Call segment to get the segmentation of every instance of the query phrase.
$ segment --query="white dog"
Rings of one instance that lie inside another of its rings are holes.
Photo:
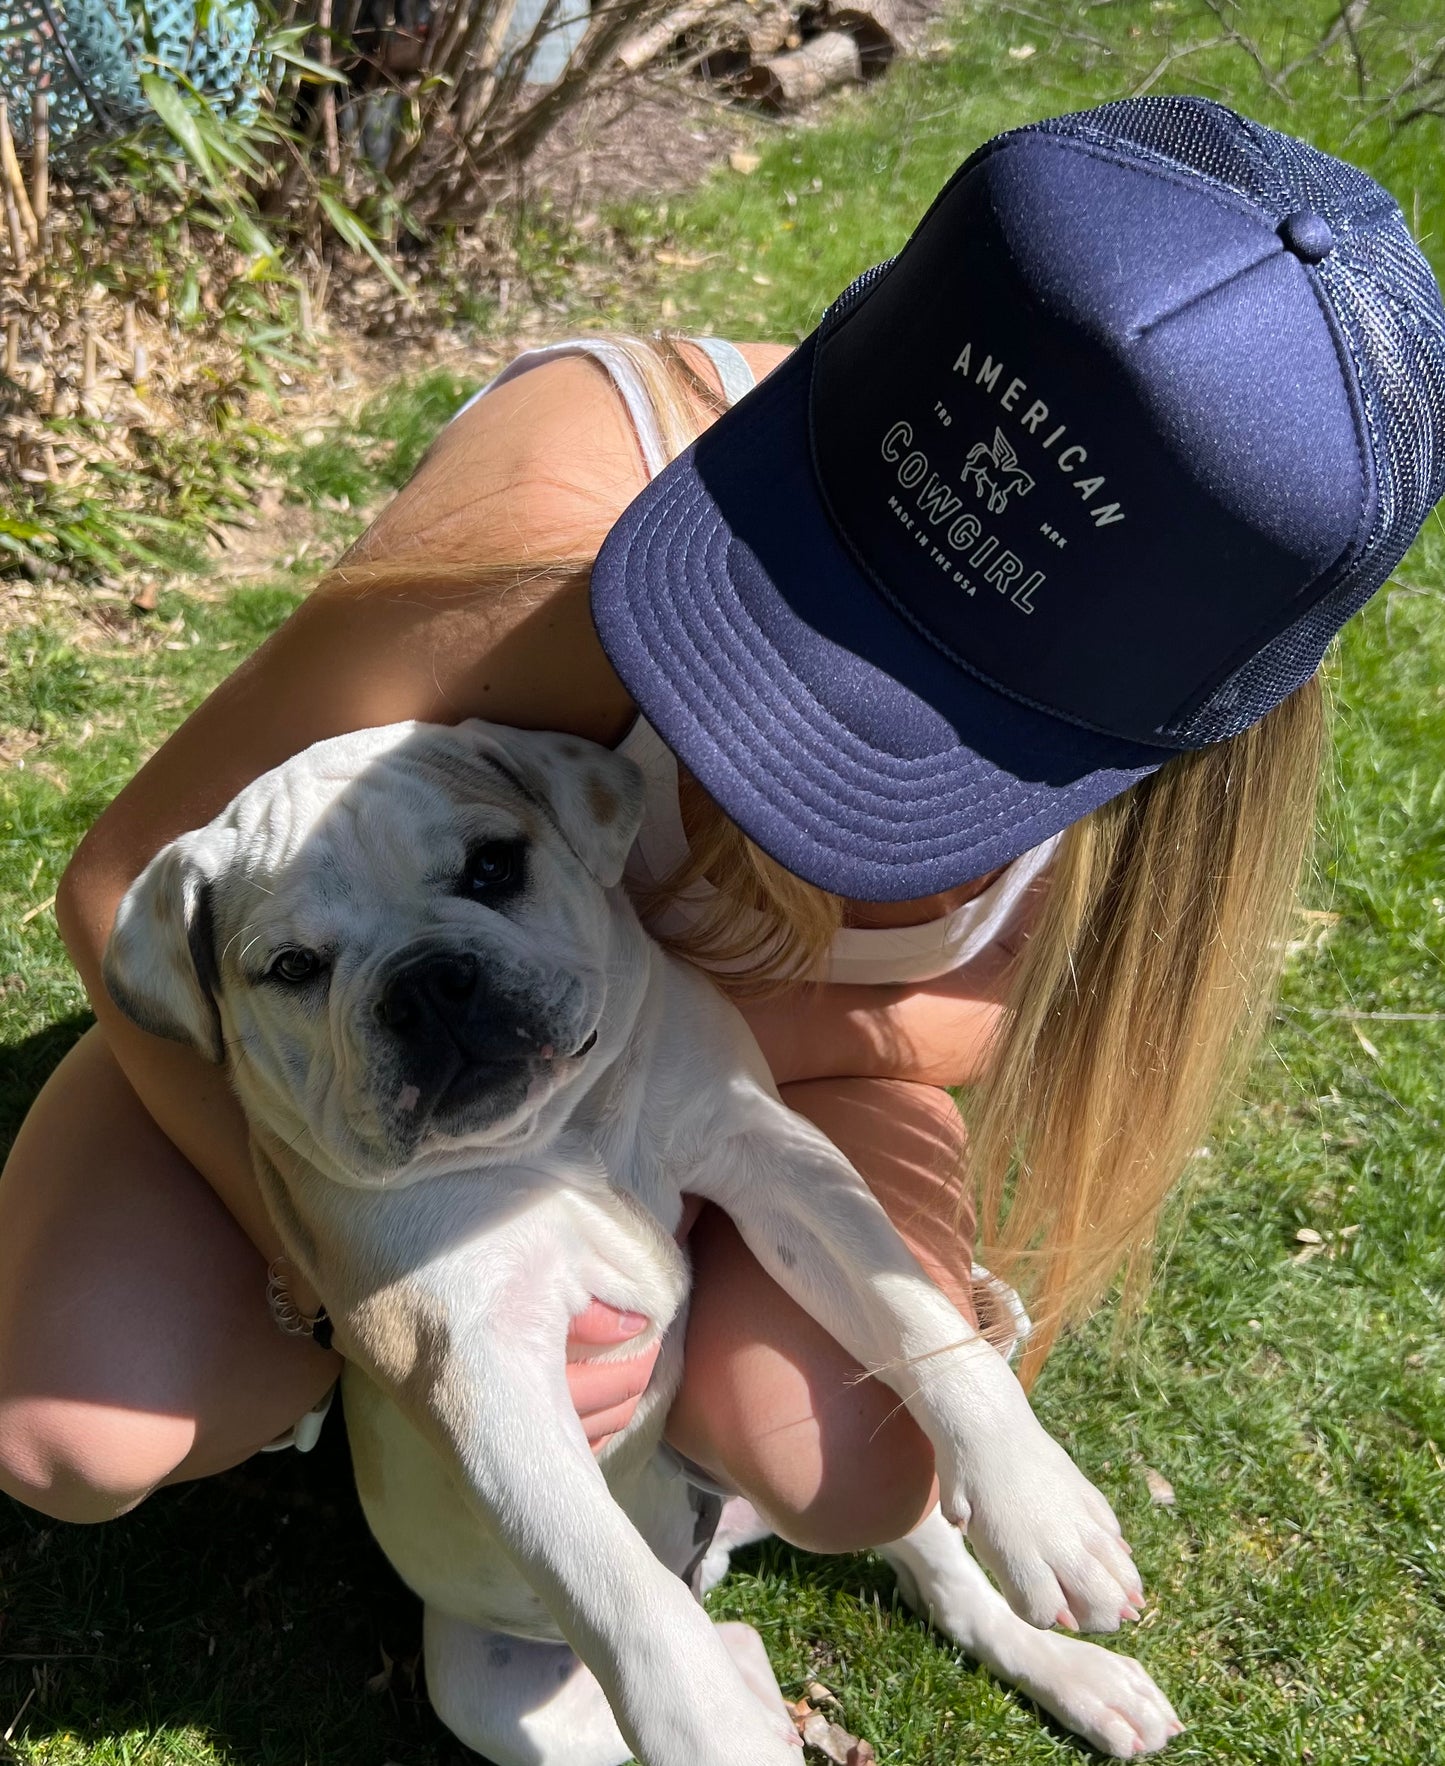
[[[1013,1374],[926,1278],[856,1173],[827,1139],[782,1104],[744,1023],[704,978],[654,947],[618,884],[640,817],[641,785],[632,764],[586,742],[469,722],[453,728],[405,724],[326,741],[257,781],[209,826],[164,848],[124,898],[106,957],[107,987],[135,1022],[228,1063],[250,1122],[261,1186],[290,1257],[325,1301],[347,1363],[344,1396],[360,1494],[375,1537],[426,1607],[427,1682],[439,1714],[464,1741],[505,1766],[755,1766],[796,1766],[796,1738],[756,1633],[710,1622],[686,1581],[708,1543],[717,1512],[660,1441],[678,1373],[676,1329],[632,1424],[596,1459],[567,1397],[563,1346],[570,1319],[594,1296],[667,1329],[685,1306],[688,1269],[672,1237],[686,1190],[726,1209],[765,1268],[863,1365],[893,1386],[934,1445],[944,1508],[889,1552],[909,1598],[967,1649],[1102,1748],[1126,1756],[1160,1747],[1178,1727],[1168,1703],[1133,1661],[1044,1630],[1066,1606],[1086,1629],[1113,1630],[1140,1587],[1110,1507],[1036,1421]],[[993,1591],[943,1514],[965,1528],[1016,1612]]]

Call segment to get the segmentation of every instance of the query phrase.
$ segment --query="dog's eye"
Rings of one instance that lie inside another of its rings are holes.
[[[312,950],[301,948],[292,948],[280,952],[272,961],[267,971],[268,976],[292,985],[297,985],[310,981],[320,974],[323,966],[320,956]]]
[[[468,853],[461,881],[460,893],[468,897],[494,899],[501,895],[513,893],[521,885],[523,873],[523,844],[519,841],[493,840],[479,843]]]

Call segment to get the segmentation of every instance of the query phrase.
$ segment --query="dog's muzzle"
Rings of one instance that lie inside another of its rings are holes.
[[[479,1119],[502,1114],[524,1102],[534,1081],[554,1076],[559,1061],[585,1056],[597,1039],[595,1029],[584,1037],[578,1021],[583,1007],[582,987],[573,980],[560,1001],[552,990],[527,991],[513,979],[490,974],[474,954],[463,950],[431,950],[411,956],[384,979],[374,1009],[376,1020],[393,1044],[405,1091],[413,1100],[406,1113],[418,1122],[428,1117],[449,1132],[482,1125]]]

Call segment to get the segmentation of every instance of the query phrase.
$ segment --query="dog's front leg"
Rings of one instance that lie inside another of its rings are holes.
[[[1086,1629],[1111,1631],[1143,1593],[1110,1507],[1037,1421],[1013,1372],[929,1280],[857,1173],[826,1137],[776,1100],[759,1097],[752,1121],[742,1131],[712,1139],[684,1183],[727,1209],[763,1268],[866,1368],[896,1390],[934,1445],[944,1511],[967,1530],[980,1556],[999,1579],[1016,1611],[1045,1628],[1067,1615]]]
[[[660,1563],[611,1496],[567,1396],[563,1351],[568,1307],[546,1300],[546,1275],[535,1263],[524,1278],[512,1278],[484,1312],[447,1304],[402,1282],[364,1305],[354,1322],[360,1353],[378,1332],[422,1345],[411,1370],[391,1394],[449,1460],[471,1504],[548,1608],[576,1653],[601,1683],[628,1744],[648,1766],[797,1766],[796,1739],[784,1715],[770,1711],[751,1693],[710,1620],[683,1583]]]

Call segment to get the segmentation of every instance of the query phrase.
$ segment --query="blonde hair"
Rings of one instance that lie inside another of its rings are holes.
[[[1126,1298],[1142,1293],[1159,1211],[1267,1023],[1313,821],[1324,738],[1323,695],[1316,678],[1241,736],[1180,756],[1067,830],[1054,859],[1044,904],[1026,942],[984,1079],[964,1104],[970,1139],[968,1186],[978,1192],[985,1258],[1024,1290],[1035,1319],[1022,1373],[1036,1375],[1063,1325],[1087,1313],[1124,1268]],[[708,885],[700,914],[663,942],[686,960],[723,971],[730,991],[769,992],[816,977],[843,918],[844,902],[796,877],[762,851],[683,772],[680,790],[690,852],[676,871],[639,896],[643,918],[654,922],[682,896]],[[649,394],[668,457],[682,451],[722,404],[671,336],[616,338]],[[590,567],[586,559],[497,572],[424,561],[369,565],[362,554],[335,572],[346,586],[441,574],[473,589],[558,582]]]
[[[1069,829],[1061,843],[1041,916],[1027,941],[989,1073],[970,1110],[970,1162],[989,1259],[1001,1274],[1026,1288],[1036,1320],[1022,1369],[1026,1380],[1041,1367],[1062,1325],[1088,1311],[1124,1267],[1127,1299],[1142,1296],[1159,1208],[1204,1137],[1224,1093],[1243,1070],[1269,1020],[1304,861],[1311,843],[1325,729],[1322,686],[1315,677],[1245,733],[1201,751],[1181,755]]]

